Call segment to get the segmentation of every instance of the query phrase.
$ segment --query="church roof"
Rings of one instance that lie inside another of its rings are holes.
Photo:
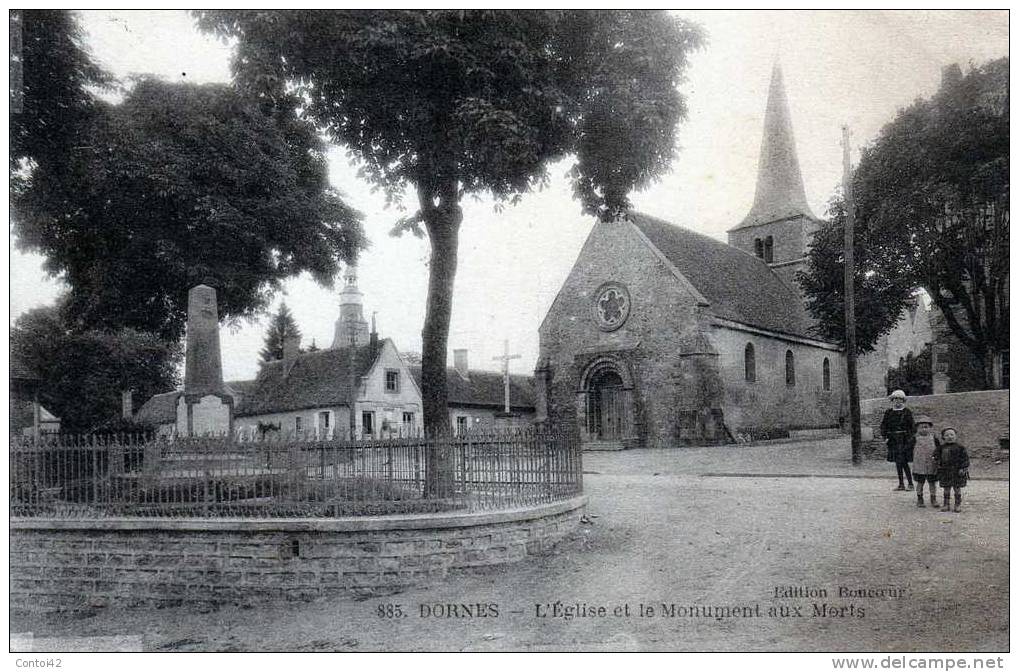
[[[351,377],[360,378],[370,370],[381,351],[384,340],[356,347],[352,359],[349,348],[328,349],[300,354],[291,361],[278,360],[264,364],[257,378],[253,381],[238,381],[228,385],[241,395],[235,413],[239,417],[328,406],[347,405],[351,395]]]
[[[754,201],[750,211],[741,223],[730,230],[735,230],[779,220],[802,216],[816,219],[806,200],[802,176],[798,160],[791,118],[780,65],[776,62],[773,68],[765,115]]]
[[[499,409],[504,409],[504,381],[502,372],[470,370],[468,379],[464,379],[455,368],[449,367],[447,371],[447,403],[452,406],[489,407]],[[510,399],[511,409],[520,410],[535,410],[535,394],[532,376],[510,374]],[[412,375],[420,388],[422,384],[420,366],[409,367]]]
[[[710,303],[713,313],[721,318],[772,331],[815,339],[819,338],[808,330],[812,323],[798,294],[775,274],[765,262],[739,249],[706,236],[640,213],[630,213],[630,219],[649,240]]]

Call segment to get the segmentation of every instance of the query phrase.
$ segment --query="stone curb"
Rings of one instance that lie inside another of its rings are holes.
[[[154,530],[177,531],[232,531],[255,532],[261,531],[324,532],[456,528],[523,521],[569,512],[584,507],[588,496],[581,495],[564,501],[527,508],[520,508],[495,512],[420,514],[389,516],[373,516],[313,519],[301,518],[258,519],[244,518],[177,519],[159,518],[119,517],[79,519],[49,518],[16,518],[9,521],[10,530],[44,529],[49,530]]]

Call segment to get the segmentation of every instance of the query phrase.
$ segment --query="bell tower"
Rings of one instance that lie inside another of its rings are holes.
[[[352,264],[347,266],[343,276],[345,284],[340,296],[340,315],[335,324],[334,338],[332,348],[343,348],[350,345],[353,338],[354,345],[363,345],[369,342],[368,324],[363,315],[363,295],[357,286],[357,267]]]
[[[765,114],[754,202],[749,212],[741,223],[728,231],[729,244],[761,258],[785,281],[799,291],[795,278],[796,272],[804,267],[806,254],[814,231],[819,227],[819,221],[807,203],[781,67],[777,60],[773,67]]]

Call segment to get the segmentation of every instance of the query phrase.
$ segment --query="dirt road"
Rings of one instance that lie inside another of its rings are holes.
[[[593,455],[586,460],[589,522],[550,554],[509,566],[459,573],[433,585],[364,601],[337,599],[245,609],[229,606],[206,614],[183,608],[144,611],[106,610],[86,617],[13,615],[12,632],[32,632],[40,649],[52,638],[139,635],[146,650],[397,650],[739,650],[923,650],[1000,651],[1008,648],[1008,482],[975,480],[966,490],[962,514],[916,508],[913,492],[893,492],[891,479],[727,476],[705,474],[736,472],[731,452],[677,451]],[[741,473],[773,473],[825,473],[824,449],[788,460],[788,447],[768,446],[739,463]],[[861,475],[887,474],[877,466]]]

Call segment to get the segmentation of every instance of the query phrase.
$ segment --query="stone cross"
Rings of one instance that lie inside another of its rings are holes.
[[[502,362],[503,366],[504,390],[504,409],[506,413],[510,413],[510,385],[509,364],[510,360],[522,358],[519,354],[510,355],[508,340],[504,340],[504,354],[493,358],[493,360]]]

